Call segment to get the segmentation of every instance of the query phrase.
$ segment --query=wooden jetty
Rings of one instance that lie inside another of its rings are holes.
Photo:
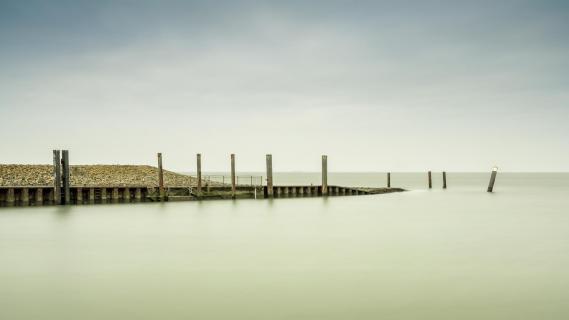
[[[363,188],[328,185],[327,155],[322,156],[322,185],[273,185],[272,155],[266,155],[267,173],[266,184],[254,182],[252,176],[249,183],[239,184],[239,178],[236,174],[235,165],[235,155],[231,153],[231,175],[228,183],[222,182],[212,183],[207,176],[203,176],[201,170],[202,159],[201,154],[197,154],[197,176],[193,185],[169,185],[165,184],[162,153],[157,153],[157,185],[150,186],[146,184],[135,185],[122,183],[118,184],[96,185],[73,185],[69,159],[69,152],[65,150],[53,150],[53,185],[0,185],[0,206],[83,205],[92,204],[150,202],[167,201],[181,201],[227,199],[255,199],[342,196],[366,195],[405,191],[399,188]]]

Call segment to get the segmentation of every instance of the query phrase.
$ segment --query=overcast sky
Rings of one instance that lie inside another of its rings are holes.
[[[264,171],[265,153],[272,153],[275,171],[319,171],[321,153],[328,155],[330,171],[420,171],[424,170],[487,171],[495,164],[508,171],[569,171],[569,1],[271,1],[14,1],[0,0],[0,163],[50,163],[52,148],[69,149],[72,164],[114,163],[155,165],[156,152],[163,152],[166,169],[195,171],[195,153],[202,152],[205,171],[229,170],[229,153],[236,153],[238,171]]]

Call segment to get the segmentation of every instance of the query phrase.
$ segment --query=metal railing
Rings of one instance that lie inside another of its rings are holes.
[[[263,186],[263,176],[236,176],[236,185],[243,186]],[[201,177],[205,182],[210,184],[212,183],[231,184],[231,175],[206,175]]]

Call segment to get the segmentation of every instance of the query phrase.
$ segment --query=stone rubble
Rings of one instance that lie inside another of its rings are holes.
[[[70,174],[71,186],[158,186],[158,168],[144,165],[70,165]],[[52,165],[28,165],[0,164],[0,186],[53,186],[54,181]],[[165,186],[178,187],[182,186],[188,187],[197,185],[197,178],[164,170],[164,182]],[[201,183],[205,186],[205,181]]]

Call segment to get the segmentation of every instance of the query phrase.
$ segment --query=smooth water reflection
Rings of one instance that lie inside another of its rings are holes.
[[[568,176],[499,175],[495,194],[484,193],[487,175],[449,178],[449,190],[433,189],[375,196],[194,202],[0,209],[0,319],[368,319],[563,319],[569,316],[566,300],[569,295],[569,223]],[[417,175],[414,183],[421,184],[424,175]]]

